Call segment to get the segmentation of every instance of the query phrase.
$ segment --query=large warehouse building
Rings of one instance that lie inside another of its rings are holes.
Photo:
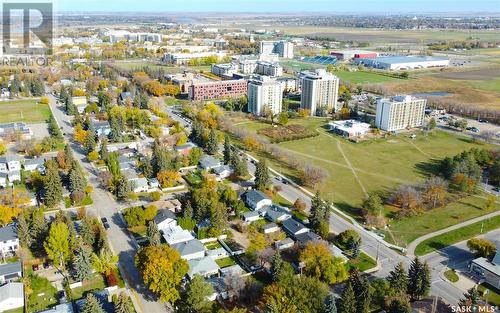
[[[332,51],[331,50],[330,55],[335,57],[339,60],[351,60],[359,58],[374,58],[378,57],[378,53],[376,52],[360,50],[342,50],[340,51]]]
[[[390,70],[406,70],[426,68],[437,67],[444,67],[449,65],[449,59],[445,58],[432,57],[426,56],[392,56],[388,57],[366,58],[355,59],[356,64],[362,64],[365,66],[379,69]]]

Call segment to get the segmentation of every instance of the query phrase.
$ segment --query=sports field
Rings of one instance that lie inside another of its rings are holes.
[[[50,109],[48,105],[39,104],[37,100],[13,100],[11,101],[0,101],[0,123],[19,122],[32,123],[36,123],[45,122],[49,118],[50,114]]]
[[[384,75],[373,72],[366,72],[358,71],[354,72],[342,71],[335,71],[333,74],[339,77],[342,81],[347,82],[353,84],[361,84],[378,83],[382,83],[402,81],[402,79],[397,78]]]
[[[430,175],[436,172],[436,162],[446,156],[452,156],[474,147],[489,147],[482,143],[474,142],[467,138],[440,131],[435,131],[425,136],[417,132],[417,139],[410,139],[408,135],[398,135],[383,139],[372,140],[354,144],[330,133],[323,127],[328,121],[323,118],[294,119],[290,123],[297,123],[317,129],[321,135],[316,137],[280,143],[279,146],[293,152],[297,158],[323,168],[328,173],[328,178],[320,188],[322,196],[334,202],[336,206],[355,217],[360,218],[359,208],[364,197],[371,191],[388,192],[402,184],[415,184],[421,182]],[[421,235],[486,213],[482,208],[486,199],[478,197],[467,197],[444,208],[430,211],[416,218],[390,221],[391,230],[396,238],[395,242],[406,244]],[[298,179],[298,173],[284,164],[267,155],[259,154],[269,159],[270,165],[294,179]],[[261,122],[251,121],[238,124],[247,129],[254,131],[269,125]],[[386,206],[386,215],[391,218],[392,209]]]

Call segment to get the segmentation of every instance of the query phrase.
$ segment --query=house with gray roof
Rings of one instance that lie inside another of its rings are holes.
[[[95,129],[96,133],[96,134],[98,137],[105,136],[109,136],[111,132],[111,128],[109,122],[107,121],[99,121],[94,119],[93,121],[92,119],[92,123]]]
[[[29,172],[38,171],[41,173],[44,173],[45,169],[44,162],[45,164],[45,159],[43,158],[35,158],[31,159],[25,159],[23,163],[23,166],[24,170]]]
[[[248,207],[249,207],[254,210],[258,210],[265,206],[271,206],[272,202],[271,198],[261,191],[259,190],[250,190],[242,194],[242,199]]]
[[[309,228],[308,228],[301,223],[296,220],[292,218],[288,219],[287,219],[282,222],[282,226],[286,233],[293,237],[295,239],[297,235],[309,232]]]
[[[250,211],[248,212],[244,212],[242,215],[243,220],[247,223],[253,222],[258,220],[261,219],[261,216],[259,212],[257,211]]]
[[[136,193],[144,192],[148,192],[149,188],[149,184],[147,178],[141,177],[142,178],[138,178],[131,181],[133,184],[133,191]]]
[[[0,172],[0,187],[4,187],[3,188],[7,187],[8,183],[8,177],[6,173]]]
[[[171,246],[179,252],[182,259],[189,260],[206,257],[205,256],[205,246],[197,239],[193,239],[191,240],[182,242],[171,245]]]
[[[161,230],[167,228],[171,226],[176,226],[177,224],[177,218],[173,212],[167,209],[159,209],[154,219],[154,220],[157,225],[159,230]]]
[[[20,164],[21,159],[18,155],[14,154],[8,154],[0,157],[0,172],[8,173],[14,171],[20,171],[21,169],[21,162]]]
[[[312,242],[321,240],[321,237],[315,233],[310,231],[309,232],[301,233],[295,236],[296,240],[302,245],[306,245],[308,242]]]
[[[293,247],[295,243],[291,238],[288,237],[284,239],[279,241],[275,242],[275,245],[276,249],[281,250],[287,249]]]
[[[74,313],[73,305],[72,302],[68,302],[64,303],[58,304],[46,310],[36,312],[39,313]]]
[[[23,283],[16,282],[13,282],[0,286],[0,312],[2,312],[24,307],[24,288]]]
[[[124,105],[128,103],[126,102],[132,102],[133,100],[133,98],[131,92],[121,92],[119,96],[118,101],[120,105]]]
[[[220,160],[213,157],[214,156],[206,155],[205,155],[200,159],[199,164],[199,168],[203,170],[207,170],[208,171],[213,169],[222,165],[222,164]]]
[[[19,241],[15,224],[10,224],[0,228],[0,254],[5,256],[10,255],[14,255],[19,247]]]
[[[206,254],[209,258],[210,257],[215,260],[221,259],[229,256],[229,253],[222,247],[219,248],[208,250],[207,249]]]
[[[263,216],[270,221],[275,223],[277,222],[281,222],[292,217],[289,210],[283,207],[275,205],[270,205],[272,206],[265,206],[258,210],[260,211],[262,216]]]
[[[275,223],[271,222],[273,223],[264,224],[266,225],[262,226],[262,231],[266,234],[267,234],[279,231],[280,230],[279,226]]]
[[[7,263],[0,265],[0,284],[2,284],[6,282],[11,282],[16,281],[20,278],[22,277],[22,266],[21,262],[17,261],[18,262]]]
[[[188,276],[191,280],[196,274],[206,278],[218,275],[220,268],[217,264],[212,258],[208,257],[202,257],[204,258],[194,259],[188,260],[189,268],[188,272]]]
[[[477,258],[472,261],[470,265],[470,270],[481,277],[484,281],[493,286],[500,286],[500,242],[496,242],[497,248],[496,253],[494,257],[491,261],[489,259],[482,257]]]

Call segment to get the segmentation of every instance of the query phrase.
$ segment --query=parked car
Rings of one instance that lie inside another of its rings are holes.
[[[101,221],[105,229],[109,229],[110,227],[109,222],[108,224],[107,218],[103,217],[102,219],[101,217]]]

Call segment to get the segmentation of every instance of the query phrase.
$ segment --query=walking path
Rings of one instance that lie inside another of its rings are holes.
[[[421,243],[426,240],[431,238],[466,226],[485,220],[492,218],[496,216],[500,215],[500,210],[485,215],[474,218],[458,224],[453,225],[449,227],[427,234],[416,239],[409,244],[407,252],[408,256],[413,257],[416,247]]]

